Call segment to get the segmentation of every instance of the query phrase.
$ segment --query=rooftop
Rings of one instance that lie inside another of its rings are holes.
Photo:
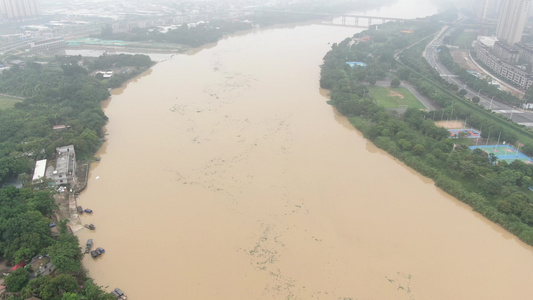
[[[56,148],[57,153],[56,170],[57,174],[65,174],[65,175],[72,171],[71,169],[75,160],[75,155],[74,146],[72,145],[68,145],[70,146],[67,146]]]
[[[47,160],[46,159],[37,161],[36,162],[34,173],[32,180],[37,180],[44,177],[46,169],[46,164]]]

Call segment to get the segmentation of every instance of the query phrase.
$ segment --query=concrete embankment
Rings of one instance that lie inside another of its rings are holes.
[[[85,163],[87,164],[80,165],[76,173],[76,184],[72,187],[72,192],[68,191],[64,192],[68,194],[68,204],[69,224],[71,231],[74,233],[84,228],[77,210],[78,205],[77,201],[79,193],[84,190],[87,186],[88,180],[88,175],[90,167],[89,163]]]

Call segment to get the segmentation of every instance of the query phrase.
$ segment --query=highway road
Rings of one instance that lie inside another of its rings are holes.
[[[452,31],[454,30],[453,25],[446,25],[426,47],[423,55],[430,65],[438,71],[441,77],[442,77],[451,83],[455,83],[459,88],[467,91],[466,97],[471,98],[477,95],[480,99],[480,104],[484,107],[496,113],[505,115],[516,123],[523,125],[529,128],[533,128],[533,112],[531,111],[521,109],[508,104],[496,101],[481,94],[481,90],[474,90],[470,88],[440,62],[438,58],[438,48],[443,45],[443,38]]]

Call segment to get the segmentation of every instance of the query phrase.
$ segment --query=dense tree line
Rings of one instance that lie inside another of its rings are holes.
[[[99,103],[109,97],[108,87],[111,80],[96,79],[90,72],[96,69],[127,69],[111,85],[119,85],[153,65],[149,57],[142,55],[117,55],[90,59],[79,56],[68,57],[58,56],[43,64],[27,61],[25,65],[17,66],[0,73],[0,92],[26,98],[10,109],[0,111],[0,185],[17,176],[24,182],[28,182],[36,159],[53,158],[56,147],[73,144],[78,158],[91,157],[100,146],[103,135],[103,128],[107,119]],[[82,254],[77,237],[67,232],[66,220],[61,221],[59,234],[53,236],[49,225],[57,208],[52,190],[48,189],[45,182],[36,186],[18,189],[8,186],[0,189],[0,255],[14,265],[21,262],[28,262],[37,255],[48,255],[55,267],[54,274],[31,279],[29,266],[13,271],[5,280],[10,299],[16,300],[34,297],[45,300],[52,299],[116,299],[113,295],[106,293],[87,277],[81,265]],[[53,130],[53,125],[68,125],[64,130]]]
[[[468,123],[477,127],[483,125],[483,136],[496,138],[500,133],[507,142],[515,142],[519,139],[531,145],[531,133],[482,108],[458,95],[458,88],[448,84],[429,66],[421,56],[423,44],[419,47],[413,47],[401,53],[401,63],[390,63],[386,53],[396,52],[410,45],[417,39],[423,39],[429,31],[419,30],[416,23],[407,22],[381,26],[378,31],[368,30],[357,36],[370,35],[370,41],[355,43],[351,38],[333,46],[325,56],[321,71],[321,86],[330,89],[330,103],[346,116],[368,139],[422,174],[433,179],[437,185],[450,194],[468,204],[491,220],[501,225],[527,243],[533,244],[533,196],[528,187],[533,185],[533,166],[519,161],[509,163],[498,161],[496,157],[479,150],[472,151],[464,145],[469,142],[450,139],[448,131],[435,125],[433,120],[453,118],[468,119]],[[424,95],[432,99],[442,107],[440,111],[430,112],[408,109],[402,116],[378,106],[367,90],[368,77],[360,74],[374,72],[349,67],[345,62],[355,59],[370,63],[385,62],[391,67],[391,75],[410,82]],[[440,25],[431,26],[438,16],[425,27],[437,31]],[[406,37],[402,30],[414,30],[412,36]],[[396,28],[384,34],[387,26]],[[407,42],[400,42],[399,37],[408,38]]]
[[[28,262],[37,255],[49,255],[56,269],[53,276],[43,276],[30,280],[30,273],[35,272],[28,266],[20,268],[12,272],[5,280],[8,292],[13,293],[8,299],[26,299],[32,297],[37,297],[44,300],[49,299],[115,299],[112,295],[106,293],[88,279],[82,269],[81,262],[83,255],[79,246],[78,238],[68,232],[65,223],[62,224],[59,236],[53,237],[49,225],[50,219],[56,208],[52,190],[34,190],[30,188],[17,189],[13,187],[0,188],[0,255],[10,261],[13,265],[22,262]]]
[[[205,23],[199,23],[193,26],[183,24],[176,29],[172,29],[164,33],[157,30],[157,28],[135,28],[127,32],[114,33],[110,25],[104,27],[99,37],[103,39],[112,39],[136,42],[141,41],[149,41],[159,43],[172,43],[185,45],[193,47],[198,47],[206,44],[218,42],[225,34],[229,34],[238,31],[252,28],[252,24],[248,22],[238,22],[222,20],[213,20]]]
[[[104,70],[118,68],[129,67],[143,69],[143,70],[151,67],[153,63],[149,56],[140,54],[136,54],[132,55],[128,54],[119,54],[117,55],[102,55],[97,58],[93,59],[86,59],[84,62],[87,68],[91,71],[100,70]]]
[[[370,2],[363,0],[331,0],[326,3],[316,2],[295,2],[284,5],[282,9],[270,8],[259,8],[253,12],[243,17],[236,17],[231,20],[225,19],[213,19],[206,22],[183,24],[176,29],[172,29],[166,32],[161,32],[157,27],[141,28],[133,28],[126,32],[114,32],[111,25],[104,26],[101,32],[97,37],[103,39],[121,40],[135,42],[174,43],[193,47],[197,47],[216,42],[225,35],[254,28],[256,26],[268,26],[311,21],[324,19],[330,21],[334,16],[356,10],[360,11],[376,9],[390,2],[390,0],[375,0]],[[176,4],[172,6],[186,10],[193,9],[185,4]],[[397,42],[403,42],[399,38]]]
[[[115,87],[153,65],[150,58],[144,55],[119,55],[117,56],[108,56],[92,59],[84,59],[80,56],[54,58],[47,64],[40,64],[29,61],[22,67],[16,66],[0,73],[0,92],[26,98],[22,102],[16,103],[13,109],[0,110],[0,167],[0,185],[20,174],[31,174],[35,159],[52,158],[57,147],[73,144],[79,159],[92,156],[100,146],[103,135],[103,127],[108,120],[100,106],[100,102],[109,97],[108,87]],[[88,74],[95,68],[121,68],[130,66],[129,71],[108,80],[99,80]],[[54,125],[67,125],[68,129],[54,130]]]

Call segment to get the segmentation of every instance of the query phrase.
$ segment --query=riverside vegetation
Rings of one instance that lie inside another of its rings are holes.
[[[320,86],[330,90],[330,103],[350,119],[351,123],[376,145],[427,177],[432,178],[438,187],[467,204],[487,218],[499,224],[528,244],[533,245],[533,193],[527,188],[533,184],[533,166],[519,161],[508,163],[478,149],[471,151],[467,146],[472,142],[467,139],[450,139],[448,131],[435,125],[435,121],[451,119],[468,120],[469,127],[482,128],[482,138],[494,137],[490,143],[496,144],[496,136],[511,144],[520,143],[525,144],[521,150],[529,155],[533,155],[533,133],[522,126],[510,122],[507,118],[492,113],[464,96],[457,86],[447,83],[422,57],[423,49],[445,22],[456,20],[455,12],[449,11],[423,20],[389,23],[363,32],[334,45],[325,56],[321,71]],[[408,108],[402,115],[378,106],[366,87],[388,76],[395,78],[391,81],[402,80],[407,81],[423,95],[431,99],[440,106],[439,110],[430,112]],[[350,67],[346,61],[363,61],[368,67]],[[355,39],[367,36],[368,42],[356,42]],[[516,101],[509,96],[508,101]]]
[[[43,276],[30,280],[28,268],[19,268],[5,278],[9,299],[26,299],[32,297],[43,299],[116,299],[113,295],[104,292],[87,277],[81,265],[82,254],[77,237],[67,232],[66,220],[60,220],[60,233],[53,235],[49,225],[54,219],[56,208],[53,190],[47,189],[46,182],[34,184],[30,182],[32,170],[36,159],[54,158],[56,147],[74,144],[78,159],[90,159],[101,145],[104,135],[103,128],[107,119],[99,103],[110,96],[108,88],[117,87],[152,66],[153,62],[145,55],[128,55],[123,54],[94,58],[83,58],[79,56],[63,56],[37,61],[29,59],[21,66],[16,66],[0,73],[0,93],[7,94],[25,98],[12,107],[0,111],[0,186],[17,178],[25,186],[20,189],[6,185],[0,191],[0,256],[14,265],[22,261],[29,262],[33,256],[48,254],[56,268],[53,276]],[[94,76],[96,70],[114,70],[117,74],[109,79],[99,79]],[[54,130],[53,125],[67,125],[66,129]]]
[[[156,25],[144,28],[133,28],[125,32],[114,32],[111,25],[104,26],[97,38],[128,41],[129,42],[146,42],[155,43],[163,49],[165,44],[177,44],[192,47],[199,47],[211,43],[215,43],[226,35],[240,31],[252,29],[256,26],[260,27],[319,20],[325,17],[330,18],[327,14],[337,15],[356,10],[361,11],[375,9],[392,2],[391,0],[375,0],[371,2],[360,0],[347,1],[343,0],[331,0],[326,3],[315,2],[311,3],[292,3],[284,5],[280,8],[258,9],[251,8],[247,15],[229,18],[225,16],[221,18],[214,18],[206,22],[200,22],[193,24],[184,23],[163,33]],[[186,11],[193,9],[186,3],[172,4],[177,8]]]

